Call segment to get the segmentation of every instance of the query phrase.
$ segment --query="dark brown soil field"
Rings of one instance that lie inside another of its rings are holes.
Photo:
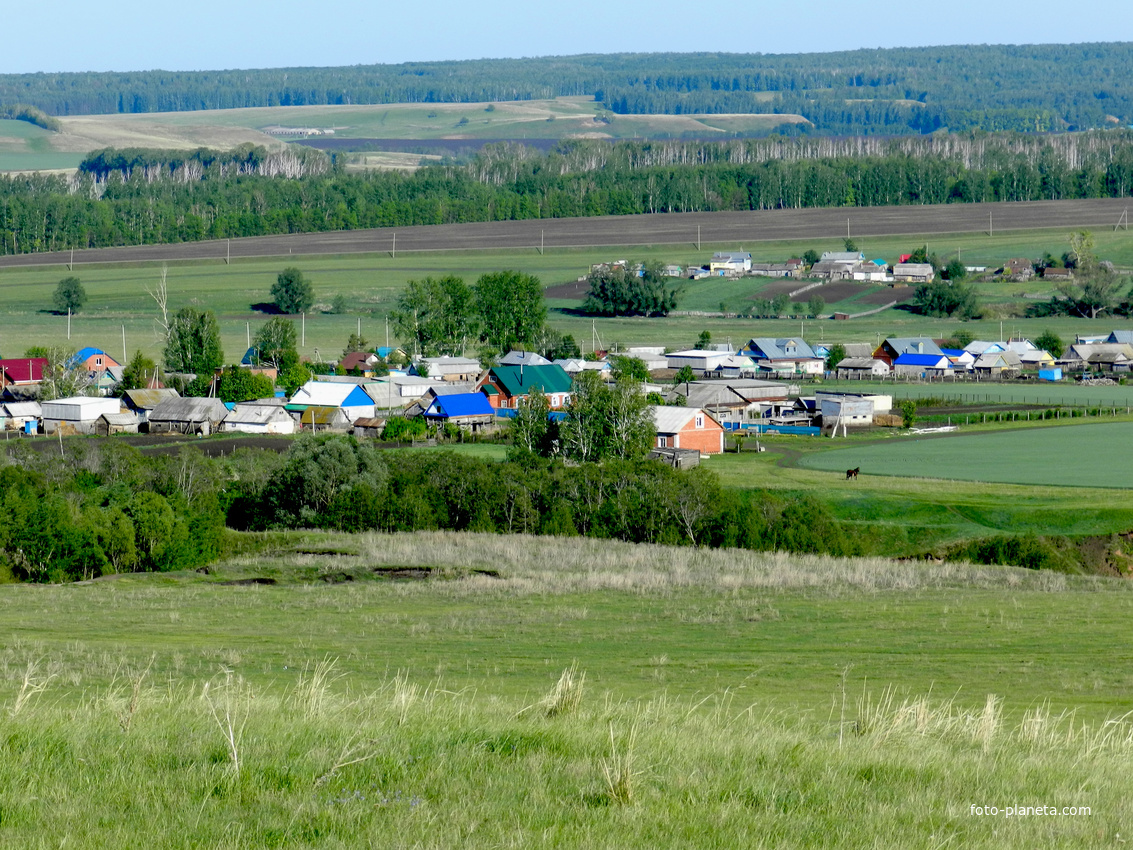
[[[75,263],[153,262],[187,260],[223,260],[230,249],[232,258],[275,256],[389,252],[394,248],[406,252],[538,248],[541,242],[548,248],[696,244],[698,232],[705,243],[736,243],[756,241],[845,238],[848,224],[852,237],[986,232],[992,220],[995,232],[1049,228],[1101,228],[1114,226],[1130,202],[1128,198],[1104,199],[883,207],[665,214],[478,223],[268,236],[167,245],[154,245],[78,250],[74,255]],[[69,251],[0,257],[0,267],[63,264],[70,260]]]
[[[589,283],[585,281],[577,281],[558,285],[544,289],[544,296],[548,299],[557,299],[573,301],[577,302],[583,300],[589,291]]]

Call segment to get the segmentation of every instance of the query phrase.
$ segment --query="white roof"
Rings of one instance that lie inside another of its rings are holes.
[[[297,390],[290,403],[317,406],[323,406],[340,407],[347,397],[355,390],[357,385],[352,383],[341,383],[317,381],[310,381]]]
[[[256,424],[266,424],[290,420],[290,415],[280,406],[249,403],[240,403],[225,417],[224,422],[229,423]]]
[[[654,405],[651,409],[657,433],[662,434],[677,433],[698,415],[715,420],[712,416],[702,409],[694,407],[668,406]]]
[[[117,399],[108,400],[100,397],[91,397],[82,396],[78,397],[67,397],[43,402],[41,407],[69,405],[74,406],[95,408],[108,406],[108,402],[117,402]]]

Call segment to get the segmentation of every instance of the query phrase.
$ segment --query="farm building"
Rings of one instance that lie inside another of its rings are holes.
[[[731,357],[731,353],[712,350],[689,349],[671,353],[666,356],[667,368],[678,370],[687,365],[698,375],[707,375],[719,365],[725,362]]]
[[[547,395],[552,410],[562,409],[569,403],[572,386],[571,378],[560,366],[550,364],[543,366],[496,366],[488,370],[477,382],[476,389],[488,397],[491,408],[516,409],[520,401],[525,398],[533,388],[537,388]]]
[[[263,434],[294,434],[296,429],[295,421],[285,408],[279,405],[263,404],[251,402],[236,404],[221,423],[220,430],[224,432],[233,432]]]
[[[759,370],[752,358],[739,355],[730,355],[728,359],[717,365],[711,372],[713,378],[721,379],[744,378],[753,378]]]
[[[756,276],[778,278],[797,277],[801,277],[801,267],[796,265],[769,263],[752,263],[750,267],[750,274]]]
[[[865,253],[852,251],[844,251],[842,252],[824,252],[819,259],[819,263],[832,262],[851,265],[865,261]]]
[[[894,266],[892,278],[894,282],[907,283],[925,283],[933,281],[935,277],[935,271],[932,265],[927,263],[900,263]]]
[[[99,436],[112,436],[118,434],[138,434],[139,419],[136,414],[129,412],[119,412],[117,413],[104,413],[96,420],[94,433]]]
[[[1049,280],[1056,283],[1061,282],[1066,282],[1074,279],[1073,270],[1069,268],[1047,267],[1043,269],[1042,276],[1044,280]]]
[[[865,261],[867,262],[858,263],[851,267],[851,278],[856,281],[871,282],[890,282],[894,279],[889,273],[884,261]]]
[[[51,435],[57,430],[61,430],[65,433],[84,434],[94,434],[96,430],[96,423],[103,414],[118,414],[121,408],[119,400],[112,398],[78,397],[70,397],[45,402],[41,404],[43,418],[44,432]]]
[[[476,433],[493,428],[496,421],[496,416],[487,396],[479,392],[437,396],[423,414],[426,421],[433,425],[440,426],[451,424],[469,432]]]
[[[173,398],[162,402],[150,411],[148,419],[150,434],[172,433],[208,435],[216,432],[220,423],[228,414],[228,408],[217,398]]]
[[[647,370],[651,371],[668,368],[668,362],[663,347],[639,346],[627,348],[622,355],[639,359],[645,364]]]
[[[699,408],[660,406],[651,406],[656,431],[655,448],[669,448],[697,449],[701,454],[721,454],[724,448],[724,428],[711,414]]]
[[[820,261],[812,266],[807,274],[807,277],[834,280],[851,279],[853,274],[853,269],[854,263],[848,262]]]
[[[842,426],[853,427],[863,427],[872,425],[875,411],[873,402],[870,398],[853,395],[824,393],[815,395],[824,428],[835,429]]]
[[[156,389],[134,389],[124,391],[121,398],[122,406],[128,411],[134,413],[138,416],[140,425],[148,422],[148,418],[153,409],[163,402],[172,399],[181,398],[176,390],[169,388],[158,388]]]
[[[884,361],[866,357],[846,357],[835,366],[838,379],[868,379],[876,377],[887,377],[890,373],[890,367]]]
[[[313,405],[305,408],[302,412],[300,418],[300,424],[303,429],[318,432],[332,431],[344,433],[352,428],[352,420],[344,408],[335,406],[325,406]]]
[[[369,417],[363,417],[354,421],[353,428],[353,435],[360,438],[379,438],[385,426],[387,420],[385,418]]]
[[[428,378],[411,375],[391,374],[363,384],[362,389],[368,397],[373,408],[368,415],[372,415],[376,409],[387,409],[400,408],[420,398],[430,389],[442,385],[438,381]]]
[[[1035,273],[1032,261],[1024,258],[1015,258],[1006,262],[1002,269],[1002,274],[1016,280],[1023,281],[1031,279]]]

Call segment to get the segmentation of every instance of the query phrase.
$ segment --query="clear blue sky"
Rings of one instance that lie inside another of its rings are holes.
[[[100,4],[75,0],[6,0],[2,17],[5,44],[0,52],[0,73],[102,70],[193,70],[396,63],[409,61],[623,52],[702,51],[786,53],[897,46],[1133,41],[1133,14],[1126,3],[1113,0],[1079,0],[1070,5],[1049,0],[959,0],[944,4],[883,0],[800,0],[776,3],[735,0],[579,0],[563,3],[522,3],[515,0],[437,0],[416,3],[375,0],[303,0],[197,0],[187,4],[163,0],[115,0]]]

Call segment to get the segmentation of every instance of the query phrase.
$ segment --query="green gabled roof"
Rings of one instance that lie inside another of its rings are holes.
[[[527,395],[532,388],[539,388],[545,393],[559,393],[570,392],[572,385],[571,378],[561,366],[552,364],[540,366],[495,366],[490,371],[511,397]]]
[[[498,395],[499,391],[495,387],[490,384],[486,384],[481,388],[485,395],[491,396],[494,395]]]

